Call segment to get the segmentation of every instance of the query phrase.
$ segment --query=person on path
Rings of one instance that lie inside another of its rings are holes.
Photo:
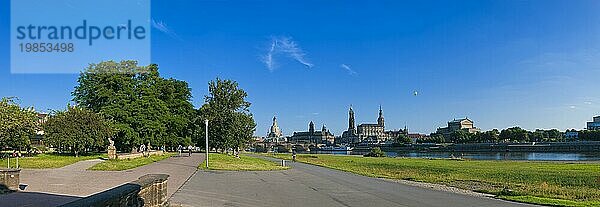
[[[139,152],[141,152],[143,156],[146,156],[145,150],[146,152],[146,146],[143,144],[141,144],[139,150]]]
[[[192,148],[193,148],[190,144],[188,147],[188,157],[191,157],[192,153]]]
[[[177,156],[181,156],[182,152],[182,145],[178,145],[178,148],[177,148],[179,155]]]
[[[296,150],[293,150],[292,153],[292,161],[295,162],[296,162]]]

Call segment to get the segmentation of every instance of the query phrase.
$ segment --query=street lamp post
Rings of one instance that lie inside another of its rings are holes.
[[[205,157],[206,161],[206,167],[208,170],[209,164],[209,152],[208,135],[208,119],[203,120],[205,121],[205,139],[206,159]]]

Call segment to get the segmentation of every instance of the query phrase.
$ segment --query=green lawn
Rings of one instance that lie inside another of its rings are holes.
[[[252,157],[245,155],[241,154],[239,158],[229,155],[218,153],[210,153],[209,156],[209,170],[218,170],[241,171],[262,171],[279,170],[288,169],[289,167],[285,167],[281,166],[274,162],[269,161],[259,158]],[[204,162],[198,167],[202,169],[206,169],[206,162]]]
[[[355,156],[318,155],[298,155],[298,161],[350,172],[367,176],[394,179],[400,179],[442,184],[482,192],[494,194],[503,199],[556,206],[600,206],[600,163],[535,162],[515,161],[488,161],[437,159],[403,158],[378,158]],[[290,159],[292,155],[286,154],[268,155],[284,159]]]
[[[97,164],[87,169],[89,170],[106,171],[119,171],[131,169],[146,165],[155,162],[163,160],[175,155],[175,153],[167,153],[163,155],[154,155],[147,157],[143,157],[131,159],[115,160],[108,160]]]
[[[32,169],[57,168],[63,167],[83,160],[97,159],[101,157],[106,157],[106,154],[97,154],[74,157],[73,155],[47,154],[40,154],[33,157],[25,157],[19,158],[19,168]],[[0,167],[4,168],[7,167],[7,159],[0,159]],[[16,161],[15,157],[10,159],[11,164],[9,165],[13,168],[16,167]]]

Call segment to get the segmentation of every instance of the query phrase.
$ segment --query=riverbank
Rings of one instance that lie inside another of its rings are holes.
[[[297,160],[301,162],[350,172],[362,175],[373,177],[434,183],[480,192],[492,194],[500,198],[515,201],[539,204],[565,206],[600,206],[600,164],[590,163],[499,161],[432,159],[406,158],[371,158],[356,156],[317,155],[304,155],[298,155]],[[285,159],[291,159],[291,154],[278,154],[269,156]]]
[[[559,152],[573,152],[577,153],[584,152],[600,152],[600,141],[578,141],[576,142],[539,142],[517,143],[478,143],[456,144],[451,143],[437,144],[419,144],[397,145],[399,146],[392,145],[380,146],[381,149],[385,151],[412,152],[550,152],[554,153]],[[359,146],[354,148],[356,151],[370,151],[371,147],[365,146]]]

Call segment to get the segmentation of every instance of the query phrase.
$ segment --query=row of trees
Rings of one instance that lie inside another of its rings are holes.
[[[586,141],[600,141],[600,130],[581,130],[583,131],[578,131],[579,140]],[[574,130],[573,130],[571,131],[576,131]]]
[[[490,143],[509,142],[552,142],[565,141],[564,133],[561,132],[556,129],[544,130],[538,129],[534,131],[528,131],[519,127],[512,127],[499,131],[498,129],[494,129],[487,131],[474,133],[470,133],[462,130],[457,130],[448,135],[445,136],[441,134],[433,134],[428,138],[416,140],[421,143]],[[583,134],[590,134],[589,137],[600,135],[592,131],[582,131]]]
[[[247,94],[235,81],[216,79],[208,84],[209,94],[204,97],[205,103],[199,109],[195,109],[191,102],[191,90],[185,81],[164,78],[160,76],[157,65],[140,66],[134,61],[125,61],[119,62],[109,61],[90,65],[79,76],[77,85],[72,93],[75,106],[68,106],[65,110],[52,112],[44,124],[39,126],[38,118],[33,110],[20,108],[12,99],[3,99],[0,103],[0,147],[20,148],[28,146],[30,138],[40,126],[45,132],[44,142],[60,151],[72,151],[76,156],[82,152],[104,150],[108,143],[108,137],[113,139],[118,150],[128,151],[142,144],[175,148],[179,145],[187,146],[197,144],[204,147],[204,120],[210,120],[210,147],[220,150],[237,149],[250,141],[255,130],[256,125],[249,109],[251,104],[246,101]]]
[[[110,61],[90,65],[80,76],[78,80],[79,84],[73,92],[73,100],[80,106],[102,115],[114,122],[115,130],[115,142],[118,149],[126,151],[142,144],[171,147],[182,145],[186,146],[196,144],[204,147],[204,120],[210,120],[210,147],[222,150],[239,148],[248,142],[254,133],[256,125],[249,109],[251,104],[246,101],[247,94],[235,81],[216,79],[208,84],[209,94],[204,97],[205,103],[198,109],[194,109],[191,100],[191,90],[185,81],[161,78],[158,70],[158,66],[154,64],[143,67],[138,66],[135,61],[128,61],[116,62]]]
[[[395,143],[400,144],[408,144],[412,143],[412,139],[407,136],[404,134],[400,134],[394,139]]]

